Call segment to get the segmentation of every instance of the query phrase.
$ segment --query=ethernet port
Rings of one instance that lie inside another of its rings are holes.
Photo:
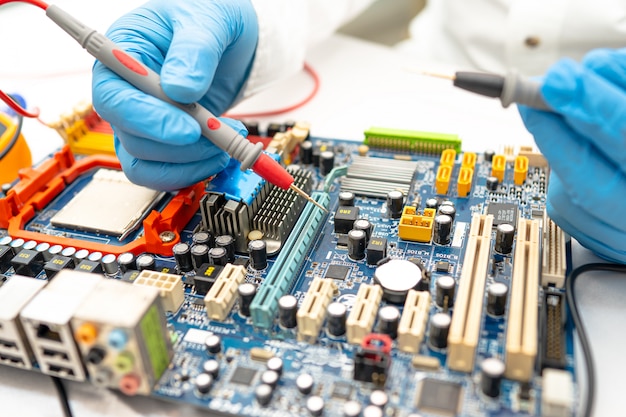
[[[45,339],[58,342],[61,342],[61,336],[59,332],[54,331],[48,326],[44,324],[40,324],[36,327],[37,337],[41,339]]]

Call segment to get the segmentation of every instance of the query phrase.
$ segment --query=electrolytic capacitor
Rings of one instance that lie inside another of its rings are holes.
[[[267,137],[272,138],[277,134],[275,133],[284,132],[285,128],[282,124],[278,123],[270,123],[267,128],[267,132],[266,133]]]
[[[50,244],[46,242],[41,242],[43,243],[39,243],[35,248],[35,252],[36,251],[42,254],[43,258],[46,262],[53,258],[52,257],[49,252]]]
[[[209,248],[214,247],[215,243],[214,242],[214,238],[211,233],[210,233],[206,231],[199,231],[201,232],[197,232],[192,235],[192,241],[193,245],[203,244],[204,245],[208,246]]]
[[[348,255],[351,259],[356,260],[360,260],[365,258],[366,238],[366,232],[362,230],[357,230],[353,229],[348,232]]]
[[[235,259],[235,238],[230,235],[220,235],[215,238],[216,247],[221,247],[225,248],[227,252],[228,262],[232,263]]]
[[[493,176],[490,176],[486,178],[486,186],[487,190],[492,191],[496,191],[498,187],[499,183],[499,181],[497,177]]]
[[[88,261],[95,262],[100,262],[103,257],[103,254],[100,252],[91,252],[87,258]]]
[[[205,340],[205,346],[207,350],[210,354],[218,354],[222,349],[222,341],[219,335],[212,334],[208,336],[207,336]]]
[[[322,397],[316,395],[308,398],[306,404],[307,409],[311,415],[317,417],[322,415],[325,407],[325,403]]]
[[[106,275],[113,276],[118,273],[120,269],[115,254],[108,254],[103,256],[100,262]]]
[[[268,370],[271,370],[276,372],[280,375],[281,375],[283,371],[284,363],[282,359],[280,357],[274,356],[268,360],[266,366]]]
[[[331,172],[334,167],[334,158],[335,156],[333,152],[328,150],[320,153],[319,164],[319,169],[320,175],[324,176]]]
[[[445,245],[449,244],[452,227],[452,218],[449,216],[444,214],[440,214],[434,217],[433,232],[433,242],[440,245]]]
[[[329,335],[337,337],[346,334],[346,325],[347,307],[343,304],[339,302],[333,302],[328,305],[327,310],[327,331]]]
[[[14,255],[16,255],[22,250],[23,246],[25,243],[24,239],[19,238],[12,240],[9,244],[10,250],[12,251]]]
[[[311,394],[313,388],[314,382],[313,378],[310,374],[306,374],[301,374],[297,377],[296,382],[296,386],[299,392],[305,395]]]
[[[389,212],[389,216],[392,218],[400,218],[402,214],[403,207],[404,201],[404,196],[402,192],[395,190],[391,190],[387,195],[387,208]]]
[[[505,370],[505,365],[502,360],[495,358],[486,358],[481,363],[481,374],[480,383],[481,391],[486,395],[493,398],[498,397],[500,393],[500,386]]]
[[[73,258],[77,251],[76,248],[72,247],[66,247],[61,251],[61,255],[66,257],[70,257]]]
[[[313,146],[312,142],[308,141],[305,141],[300,144],[299,156],[300,158],[299,163],[304,164],[310,165],[313,161]]]
[[[344,404],[342,412],[343,412],[343,417],[357,417],[361,415],[362,406],[359,402],[352,400],[345,402]]]
[[[496,230],[496,234],[494,246],[495,251],[501,254],[507,254],[511,253],[513,245],[514,240],[515,228],[512,224],[506,223],[502,223],[497,226]]]
[[[383,411],[382,409],[376,406],[372,405],[367,405],[363,410],[363,417],[382,417],[384,416]]]
[[[491,162],[495,153],[495,151],[491,149],[488,149],[484,151],[483,155],[486,162]]]
[[[190,247],[190,255],[194,268],[198,269],[204,264],[210,263],[209,248],[206,244],[198,244]]]
[[[238,286],[239,302],[239,313],[245,317],[249,317],[251,313],[250,310],[250,306],[256,294],[256,286],[251,283],[243,283]]]
[[[135,255],[129,252],[126,252],[119,255],[117,259],[121,272],[124,273],[130,270],[136,270],[137,268],[136,260]]]
[[[29,250],[33,250],[36,248],[37,244],[37,242],[33,240],[29,240],[31,241],[26,241],[22,247],[22,249]]]
[[[257,401],[261,406],[265,406],[270,403],[273,392],[273,388],[266,384],[259,384],[255,390],[255,397]]]
[[[456,215],[456,208],[451,204],[443,204],[439,207],[438,212],[438,214],[450,216],[452,220],[454,220]]]
[[[382,333],[387,335],[393,339],[397,338],[399,319],[400,321],[400,311],[395,306],[388,305],[380,308],[378,315],[378,329],[379,333]]]
[[[381,390],[374,390],[370,395],[370,396],[369,400],[371,405],[375,406],[381,409],[384,409],[387,405],[389,401],[389,399],[388,395],[385,391]]]
[[[279,323],[282,327],[287,328],[292,328],[296,327],[297,323],[296,314],[297,316],[297,299],[292,295],[287,294],[279,298],[278,302],[279,312]]]
[[[208,253],[209,257],[211,263],[215,265],[225,266],[228,262],[228,252],[226,248],[220,247],[216,247],[210,249]]]
[[[78,264],[82,261],[88,258],[89,254],[89,251],[85,249],[79,249],[74,255],[74,259],[76,260],[76,264]]]
[[[425,200],[425,206],[426,208],[437,209],[439,205],[439,200],[436,198],[432,197]]]
[[[267,250],[265,241],[261,240],[251,240],[248,245],[248,249],[250,261],[250,265],[253,269],[258,270],[262,270],[266,268],[268,263],[267,260]]]
[[[365,219],[358,219],[354,221],[353,225],[353,229],[357,230],[361,230],[365,231],[366,235],[366,242],[368,242],[370,238],[372,233],[373,227],[372,223],[369,220]]]
[[[64,248],[60,245],[53,245],[48,249],[48,253],[47,258],[48,256],[51,260],[54,256],[59,255],[60,255],[63,249]]]
[[[139,271],[148,270],[155,270],[156,268],[156,260],[154,255],[146,253],[139,255],[136,260],[137,267]]]
[[[341,191],[338,195],[338,201],[339,206],[354,206],[355,202],[355,195],[353,192],[349,191]]]
[[[2,236],[4,237],[0,237],[0,246],[9,246],[12,240],[13,239],[9,236]]]
[[[175,259],[177,270],[182,273],[188,272],[194,269],[192,260],[191,251],[190,245],[184,242],[179,242],[173,246],[172,251]]]
[[[267,371],[262,372],[260,379],[261,383],[269,385],[273,388],[275,388],[279,381],[280,377],[280,376],[277,372],[269,370],[265,370]]]
[[[506,306],[508,291],[508,287],[504,283],[496,282],[488,286],[487,293],[488,294],[487,301],[487,314],[494,316],[500,316],[504,315]]]
[[[443,349],[447,347],[447,342],[449,330],[451,322],[451,318],[448,314],[442,313],[437,313],[432,316],[430,320],[429,337],[429,342],[431,346],[437,349]]]
[[[454,300],[455,291],[456,283],[453,277],[446,275],[437,278],[435,283],[436,289],[436,295],[435,299],[436,303],[439,307],[445,308],[449,308],[453,306]]]
[[[204,362],[202,368],[204,373],[206,373],[210,375],[214,378],[218,378],[220,366],[218,361],[214,359],[209,359]]]
[[[210,374],[204,373],[199,373],[195,378],[195,387],[198,392],[203,395],[209,392],[213,384],[213,378]]]

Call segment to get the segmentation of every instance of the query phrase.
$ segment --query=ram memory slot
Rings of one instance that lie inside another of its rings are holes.
[[[457,153],[461,151],[461,140],[457,135],[451,134],[406,130],[372,127],[364,132],[365,138],[363,143],[373,148],[377,148],[392,151],[403,151],[413,153],[421,153],[437,155],[446,149],[454,149]]]
[[[267,276],[262,284],[250,307],[252,319],[255,326],[263,328],[271,328],[277,311],[279,298],[286,293],[293,284],[310,248],[317,234],[325,216],[324,212],[312,204],[307,204]],[[330,198],[328,194],[316,192],[310,196],[325,208],[329,207]]]

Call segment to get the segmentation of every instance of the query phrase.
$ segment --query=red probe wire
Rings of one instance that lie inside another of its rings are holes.
[[[48,9],[48,4],[40,0],[0,0],[0,6],[6,4],[16,2],[21,2],[30,4],[38,7],[44,10]]]

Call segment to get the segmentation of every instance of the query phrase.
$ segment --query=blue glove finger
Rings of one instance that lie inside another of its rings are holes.
[[[586,54],[582,62],[582,65],[609,81],[621,89],[626,89],[626,48],[622,49],[596,49]]]
[[[203,137],[198,137],[196,141],[185,145],[161,143],[146,139],[115,129],[118,138],[124,148],[129,154],[138,159],[150,161],[158,161],[172,163],[182,163],[200,161],[204,160],[208,163],[219,154],[224,152],[207,139]],[[223,122],[237,131],[241,135],[245,137],[248,133],[244,126],[241,122],[232,119],[220,118]]]
[[[563,186],[568,190],[569,199],[574,204],[588,213],[595,213],[598,209],[597,204],[599,200],[603,206],[603,217],[605,222],[621,230],[626,230],[626,224],[623,217],[626,212],[626,199],[620,198],[626,189],[626,176],[621,170],[608,160],[588,141],[564,122],[564,118],[557,114],[533,110],[523,106],[519,106],[519,110],[529,131],[534,135],[537,145],[550,163],[551,168],[563,182]]]
[[[615,261],[626,263],[626,233],[611,224],[607,224],[604,220],[606,212],[612,209],[601,202],[596,204],[596,210],[590,213],[570,202],[568,190],[557,175],[553,172],[550,177],[548,193],[548,214],[566,232],[573,236],[584,246],[600,255]]]
[[[626,91],[616,86],[595,73],[570,60],[561,60],[550,69],[546,75],[541,91],[546,103],[558,113],[562,115],[564,121],[575,131],[581,134],[578,139],[590,141],[601,152],[619,168],[626,170],[626,141],[624,137],[626,130]]]
[[[197,121],[182,110],[131,87],[129,83],[120,78],[99,62],[95,64],[93,71],[92,87],[93,91],[93,105],[102,118],[106,120],[115,127],[118,133],[126,132],[131,136],[142,137],[167,144],[182,145],[193,143],[197,141],[201,132]]]
[[[227,165],[230,159],[226,153],[220,153],[210,160],[210,164],[206,161],[199,161],[181,164],[141,160],[134,157],[125,150],[118,140],[115,140],[115,145],[116,153],[120,162],[124,172],[131,182],[157,190],[170,191],[186,187],[210,177],[224,169]]]

